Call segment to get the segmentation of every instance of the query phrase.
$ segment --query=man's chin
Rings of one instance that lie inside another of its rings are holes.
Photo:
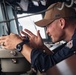
[[[60,42],[57,40],[52,40],[53,43]]]
[[[51,41],[54,43],[56,43],[56,41],[54,40]]]

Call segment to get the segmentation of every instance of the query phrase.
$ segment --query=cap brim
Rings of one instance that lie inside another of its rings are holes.
[[[48,20],[50,19],[46,20],[48,19],[45,19],[35,22],[36,25],[42,27],[44,27],[48,25],[55,20]]]

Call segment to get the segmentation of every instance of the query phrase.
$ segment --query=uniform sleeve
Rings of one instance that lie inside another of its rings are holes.
[[[70,56],[74,54],[76,52],[74,52],[76,49],[76,45],[75,47],[76,43],[76,39],[75,39],[73,40],[72,40],[66,44],[63,48],[54,54],[53,55],[49,55],[41,51],[33,49],[31,53],[31,60],[32,68],[33,68],[37,71],[38,69],[41,73],[44,72],[45,72],[50,68],[61,61]]]

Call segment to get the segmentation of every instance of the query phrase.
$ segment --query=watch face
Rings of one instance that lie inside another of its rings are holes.
[[[16,45],[16,47],[17,51],[21,52],[22,49],[24,44],[28,43],[29,41],[30,40],[25,40],[20,43]]]
[[[22,49],[21,45],[19,43],[16,48],[18,51],[21,51]]]

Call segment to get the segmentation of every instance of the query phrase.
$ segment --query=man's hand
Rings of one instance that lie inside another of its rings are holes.
[[[3,48],[7,49],[11,49],[11,50],[15,49],[17,44],[23,41],[22,40],[22,39],[19,35],[11,33],[10,35],[5,36],[1,36],[0,39],[0,44],[3,44]]]
[[[29,46],[31,46],[33,48],[42,48],[43,46],[44,45],[41,37],[39,31],[37,31],[37,36],[35,35],[30,31],[26,29],[24,30],[26,31],[21,31],[21,35],[22,33],[25,37],[26,36],[28,35],[29,41]]]
[[[44,49],[46,53],[49,54],[53,54],[53,52],[48,49],[44,44],[40,35],[39,31],[37,31],[37,36],[35,35],[30,31],[26,29],[24,30],[26,31],[21,31],[21,35],[22,34],[27,37],[29,38],[29,42],[28,45],[33,48],[37,48],[44,51]]]

